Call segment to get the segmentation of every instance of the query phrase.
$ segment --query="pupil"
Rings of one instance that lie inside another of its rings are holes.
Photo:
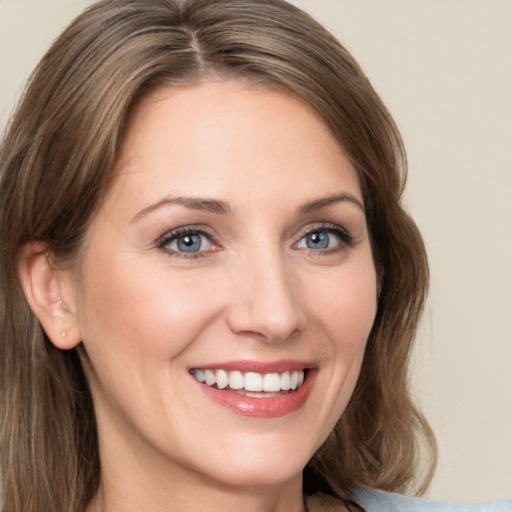
[[[177,245],[179,250],[183,252],[195,252],[199,250],[201,244],[201,240],[199,235],[187,235],[178,239]]]
[[[323,232],[316,232],[310,234],[307,238],[307,244],[308,248],[313,248],[317,249],[319,248],[321,249],[328,248],[329,244],[329,237],[327,233]]]

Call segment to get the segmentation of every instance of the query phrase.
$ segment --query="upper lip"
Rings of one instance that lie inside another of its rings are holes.
[[[263,374],[272,373],[282,373],[286,371],[313,369],[316,365],[309,361],[291,360],[266,361],[244,360],[240,360],[238,361],[228,361],[203,364],[191,367],[190,369],[198,369],[202,370],[213,369],[221,369],[229,371],[254,372]]]

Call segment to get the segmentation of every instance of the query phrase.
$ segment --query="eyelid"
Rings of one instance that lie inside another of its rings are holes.
[[[218,243],[215,235],[212,230],[202,225],[184,225],[169,230],[157,238],[155,242],[155,246],[169,255],[189,259],[193,259],[206,256],[210,253],[222,250],[222,247]],[[292,248],[310,253],[325,254],[334,253],[355,245],[355,241],[353,236],[346,228],[338,224],[327,222],[320,222],[315,224],[311,224],[301,229],[297,236],[296,241],[292,244]],[[333,233],[340,239],[340,243],[333,247],[322,249],[309,249],[298,247],[298,245],[303,238],[309,234],[323,231]],[[186,252],[169,248],[168,245],[173,241],[188,234],[193,235],[198,235],[206,237],[211,245],[209,249],[195,252]]]
[[[216,237],[208,230],[201,226],[187,225],[168,230],[156,240],[156,247],[169,255],[174,256],[191,259],[193,259],[204,256],[211,252],[215,252],[221,248],[216,245]],[[170,243],[182,236],[186,236],[187,235],[197,235],[206,237],[211,245],[210,249],[187,253],[188,252],[180,251],[167,247]],[[217,248],[212,250],[211,247],[215,247]]]
[[[293,245],[294,248],[301,249],[297,246],[302,239],[309,234],[324,231],[333,233],[338,236],[341,240],[340,246],[324,249],[306,249],[309,251],[320,253],[326,253],[342,249],[346,247],[351,247],[355,244],[354,238],[348,230],[340,225],[328,222],[321,222],[321,223],[310,225],[301,230],[298,235],[298,240]]]

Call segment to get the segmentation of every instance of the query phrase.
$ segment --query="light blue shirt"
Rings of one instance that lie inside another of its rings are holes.
[[[426,500],[417,498],[407,497],[402,495],[361,487],[355,491],[353,497],[355,502],[367,512],[512,512],[512,500],[505,500],[486,503],[470,504],[469,505]]]

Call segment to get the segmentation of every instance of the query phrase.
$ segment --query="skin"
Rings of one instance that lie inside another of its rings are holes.
[[[301,470],[331,431],[350,398],[359,373],[366,341],[375,317],[377,280],[367,229],[362,195],[355,170],[322,121],[308,106],[292,96],[238,83],[208,83],[192,87],[159,90],[138,104],[131,117],[116,168],[116,180],[92,222],[76,267],[55,273],[35,270],[33,275],[48,275],[45,282],[55,304],[53,318],[45,321],[50,336],[61,349],[80,345],[82,361],[92,390],[98,422],[102,468],[102,490],[89,510],[117,511],[303,511]],[[220,406],[205,395],[189,372],[190,368],[235,360],[298,360],[310,362],[318,372],[310,396],[300,409],[276,419],[248,418]],[[201,249],[192,255],[178,251],[176,228],[201,229]],[[177,196],[222,201],[230,212],[190,207],[190,201],[172,202]],[[309,232],[323,233],[328,239],[328,248],[307,247]],[[310,502],[310,509],[320,510],[317,502]],[[322,206],[318,199],[332,198]]]

